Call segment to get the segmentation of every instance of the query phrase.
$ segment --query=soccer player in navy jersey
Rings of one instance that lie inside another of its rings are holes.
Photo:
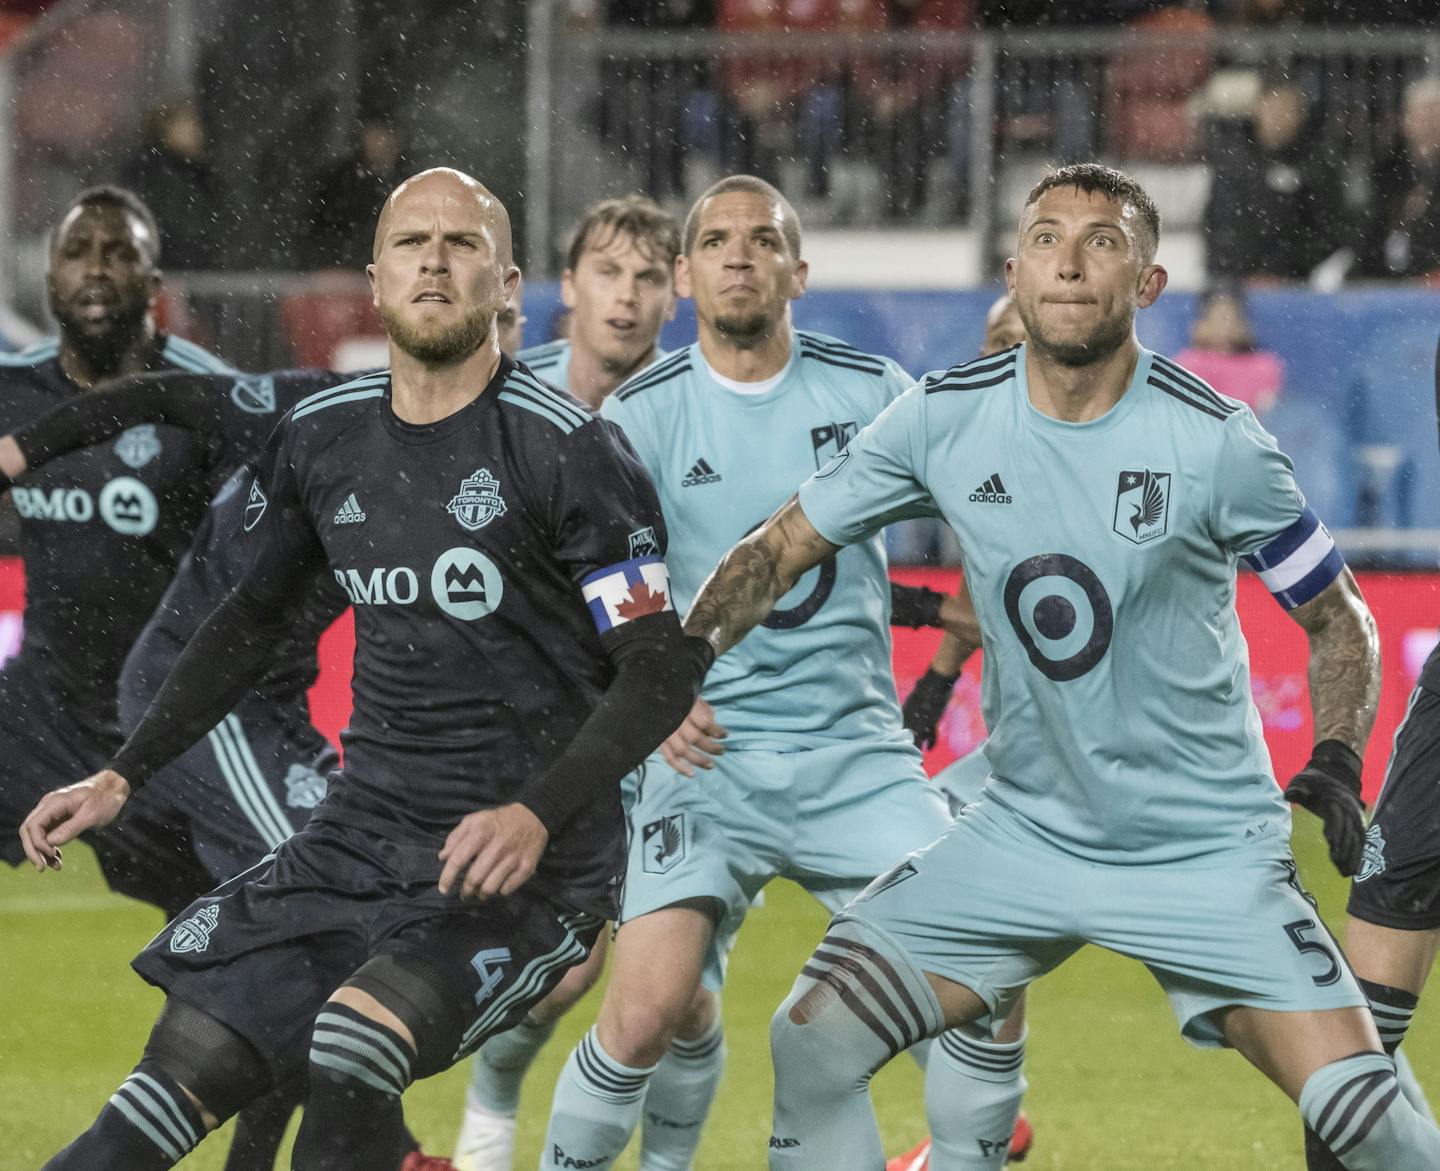
[[[16,833],[23,817],[59,776],[91,774],[118,749],[117,682],[125,657],[165,590],[221,476],[208,445],[192,433],[148,425],[128,430],[109,444],[75,452],[16,482],[10,494],[20,525],[19,541],[28,585],[21,652],[0,670],[0,857],[14,866],[25,858]],[[76,196],[49,239],[47,288],[59,335],[0,360],[0,431],[13,430],[113,377],[145,371],[225,372],[231,368],[199,347],[158,330],[152,313],[161,286],[159,229],[144,202],[124,189],[98,186]],[[174,912],[206,884],[177,827],[132,821],[89,836],[110,887]]]
[[[505,208],[473,179],[445,168],[420,174],[394,191],[377,224],[371,282],[391,344],[391,371],[325,391],[298,405],[275,432],[246,495],[244,526],[255,548],[245,579],[199,630],[140,724],[105,771],[46,797],[21,827],[27,854],[40,870],[58,866],[57,848],[86,828],[112,819],[133,790],[231,708],[264,670],[310,580],[327,572],[356,607],[355,700],[343,768],[306,826],[257,868],[195,903],[135,961],[138,972],[170,993],[142,1060],[89,1130],[50,1162],[50,1168],[172,1167],[218,1123],[273,1084],[303,1068],[310,1088],[294,1160],[309,1171],[392,1171],[405,1153],[399,1095],[411,1081],[443,1069],[516,1020],[589,950],[602,919],[612,913],[625,842],[618,783],[681,720],[693,700],[709,649],[681,637],[663,564],[664,530],[653,488],[618,431],[500,354],[493,323],[517,280]],[[337,519],[352,496],[365,520]],[[647,535],[655,551],[637,551],[636,534]]]

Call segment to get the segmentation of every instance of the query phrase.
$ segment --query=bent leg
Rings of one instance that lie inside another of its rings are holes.
[[[693,906],[671,906],[628,921],[618,929],[614,943],[611,976],[596,1024],[569,1057],[557,1083],[542,1156],[541,1167],[579,1165],[598,1169],[610,1167],[624,1149],[638,1125],[648,1082],[699,994],[701,974],[714,929],[711,915]]]
[[[1368,1012],[1361,1008],[1344,1008],[1310,1012],[1276,1012],[1242,1006],[1227,1013],[1223,1023],[1225,1039],[1300,1105],[1301,1115],[1346,1171],[1394,1171],[1398,1168],[1440,1167],[1440,1131],[1419,1116],[1400,1093],[1392,1062],[1383,1052]]]
[[[640,1162],[641,1171],[687,1171],[693,1163],[701,1132],[724,1070],[726,1047],[718,997],[705,986],[699,987],[684,1020],[652,1077],[645,1097]]]
[[[214,1019],[172,998],[161,1012],[139,1064],[110,1099],[90,1129],[44,1165],[46,1171],[160,1171],[173,1166],[198,1145],[205,1135],[266,1089],[269,1074],[261,1057],[245,1040]]]

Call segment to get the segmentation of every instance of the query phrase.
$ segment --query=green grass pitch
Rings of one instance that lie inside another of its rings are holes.
[[[1159,1171],[1303,1171],[1298,1120],[1291,1104],[1233,1053],[1195,1051],[1180,1040],[1164,998],[1143,967],[1091,948],[1035,987],[1032,996],[1027,1108],[1037,1128],[1037,1145],[1026,1171]],[[106,893],[86,851],[75,850],[64,874],[41,877],[26,869],[0,874],[0,1170],[32,1171],[83,1128],[136,1060],[161,998],[128,970],[127,961],[162,924],[153,909]],[[780,882],[743,931],[732,965],[725,1006],[730,1062],[696,1165],[703,1171],[763,1169],[770,1108],[766,1022],[824,927],[824,914],[797,888]],[[593,1017],[593,999],[571,1015],[527,1082],[516,1167],[535,1168],[550,1087],[570,1047]],[[925,1130],[917,1071],[902,1057],[877,1078],[874,1096],[888,1151],[898,1152],[918,1140]],[[449,1153],[467,1077],[456,1069],[414,1087],[405,1100],[413,1129],[435,1153]],[[1345,886],[1328,866],[1314,819],[1299,813],[1296,849],[1302,870],[1332,927],[1341,921]],[[1424,1004],[1406,1047],[1426,1088],[1440,1097],[1440,1005]],[[227,1139],[222,1133],[182,1165],[195,1170],[220,1168]],[[636,1167],[633,1150],[619,1166]]]

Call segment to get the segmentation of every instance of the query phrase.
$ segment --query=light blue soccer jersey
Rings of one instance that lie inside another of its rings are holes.
[[[768,517],[913,381],[892,360],[868,355],[826,335],[796,331],[789,364],[775,387],[753,396],[728,389],[713,378],[696,344],[674,353],[620,387],[604,402],[602,413],[622,426],[657,485],[669,535],[667,559],[677,610],[687,611],[702,583],[729,549]],[[716,662],[702,691],[729,732],[728,746],[785,750],[865,738],[905,743],[891,667],[888,580],[882,543],[876,538],[858,542],[803,576],[762,626]]]
[[[1249,685],[1247,650],[1234,608],[1237,560],[1250,560],[1282,605],[1293,607],[1317,595],[1343,568],[1338,551],[1295,487],[1292,465],[1246,407],[1219,394],[1164,357],[1142,350],[1131,385],[1117,405],[1100,419],[1063,423],[1033,408],[1027,395],[1023,346],[925,377],[800,489],[801,507],[820,533],[838,544],[865,540],[891,520],[920,515],[943,515],[959,536],[968,585],[980,619],[986,656],[982,695],[994,781],[985,792],[1063,849],[1111,862],[1176,860],[1264,838],[1288,839],[1289,815],[1275,782]]]
[[[573,389],[569,383],[569,374],[572,351],[571,341],[564,339],[523,349],[516,356],[518,360],[526,364],[534,374],[546,382],[573,393]],[[650,363],[635,372],[631,377],[635,377],[666,356],[666,351],[657,347]]]
[[[571,342],[561,339],[552,342],[522,349],[516,355],[517,360],[528,366],[533,373],[544,381],[565,390],[569,390],[568,378],[571,354]]]

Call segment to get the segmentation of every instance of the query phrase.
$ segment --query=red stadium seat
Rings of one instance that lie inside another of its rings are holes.
[[[1190,97],[1209,78],[1213,67],[1211,48],[1202,35],[1210,31],[1212,22],[1204,13],[1177,8],[1159,10],[1135,21],[1131,27],[1146,33],[1180,35],[1191,34],[1195,37],[1174,44],[1121,50],[1109,63],[1106,121],[1110,151],[1126,160],[1177,161],[1193,157],[1195,150],[1195,128],[1187,110]]]
[[[372,304],[369,292],[355,286],[348,276],[341,287],[326,287],[326,278],[319,278],[316,287],[304,292],[286,295],[282,301],[282,318],[286,334],[291,341],[297,365],[323,367],[331,366],[337,349],[342,342],[357,337],[378,335],[384,332]]]

